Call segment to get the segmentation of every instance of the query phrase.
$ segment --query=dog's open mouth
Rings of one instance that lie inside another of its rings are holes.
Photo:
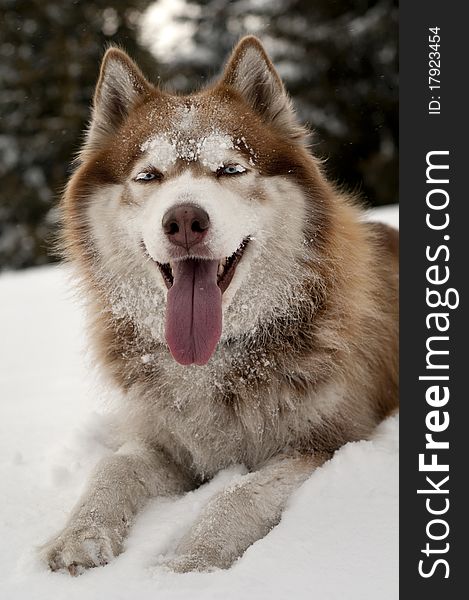
[[[155,261],[159,268],[168,289],[167,298],[165,336],[172,355],[177,362],[184,365],[194,364],[203,365],[207,363],[215,350],[222,332],[222,295],[231,283],[237,267],[244,253],[250,238],[245,238],[236,251],[230,256],[221,260],[196,258],[191,257],[164,264]]]
[[[250,237],[246,237],[236,251],[229,257],[226,257],[219,261],[217,272],[217,284],[223,294],[231,283],[237,266],[240,261],[249,242]],[[174,283],[173,268],[170,263],[163,264],[155,261],[161,273],[166,286],[169,290]],[[206,259],[195,259],[189,258],[185,260],[191,260],[200,261]]]

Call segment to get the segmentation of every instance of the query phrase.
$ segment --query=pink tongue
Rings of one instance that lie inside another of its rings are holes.
[[[201,260],[189,259],[174,263],[173,270],[174,282],[167,295],[166,325],[165,336],[172,355],[177,362],[184,365],[192,364],[203,365],[207,363],[214,351],[221,335],[222,323],[221,291],[217,284],[218,260]]]

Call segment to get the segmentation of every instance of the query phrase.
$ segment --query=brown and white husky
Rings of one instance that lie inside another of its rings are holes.
[[[380,420],[397,406],[397,234],[392,229],[366,222],[356,204],[327,181],[307,145],[307,132],[297,123],[290,99],[259,40],[249,36],[239,42],[218,81],[191,96],[172,95],[152,85],[123,51],[113,48],[105,54],[95,95],[92,118],[77,169],[70,180],[62,202],[64,244],[68,258],[75,264],[88,301],[92,340],[99,366],[122,393],[122,432],[127,442],[113,455],[99,464],[63,531],[42,548],[41,553],[52,570],[66,568],[74,575],[86,568],[105,564],[122,551],[126,535],[139,509],[151,496],[180,494],[194,488],[230,464],[243,463],[249,471],[240,482],[214,497],[165,564],[177,572],[227,567],[278,522],[289,495],[345,442],[366,438]]]

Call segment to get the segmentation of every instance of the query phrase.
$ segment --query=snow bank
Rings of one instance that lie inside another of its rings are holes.
[[[210,496],[240,475],[242,467],[225,470],[207,485],[180,498],[152,501],[140,516],[127,541],[126,552],[105,568],[91,570],[76,579],[61,573],[51,573],[37,560],[35,549],[62,526],[93,465],[105,453],[111,451],[105,436],[106,418],[101,394],[87,364],[82,311],[70,291],[65,267],[52,266],[0,276],[0,475],[2,483],[0,531],[0,597],[10,600],[22,599],[113,600],[134,599],[256,599],[385,600],[398,598],[398,545],[397,522],[398,477],[398,416],[390,418],[378,428],[372,440],[346,445],[293,495],[280,524],[265,538],[254,544],[230,570],[206,574],[172,574],[157,566],[158,559],[182,536]],[[397,226],[397,209],[387,209],[377,216]]]

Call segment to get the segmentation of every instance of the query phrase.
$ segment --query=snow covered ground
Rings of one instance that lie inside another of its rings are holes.
[[[378,428],[372,440],[346,445],[293,495],[280,524],[265,538],[252,545],[230,570],[206,574],[172,574],[157,567],[157,560],[187,529],[209,497],[242,473],[242,467],[226,470],[204,487],[179,498],[152,501],[139,517],[127,541],[126,551],[108,566],[92,570],[75,579],[64,573],[51,573],[37,560],[35,548],[61,528],[92,467],[109,450],[105,435],[105,404],[86,355],[82,310],[73,296],[64,266],[53,266],[0,276],[0,597],[6,600],[70,600],[171,599],[278,600],[294,599],[345,600],[395,600],[398,596],[398,416],[391,417]],[[397,209],[391,208],[378,213],[378,218],[397,225]]]

